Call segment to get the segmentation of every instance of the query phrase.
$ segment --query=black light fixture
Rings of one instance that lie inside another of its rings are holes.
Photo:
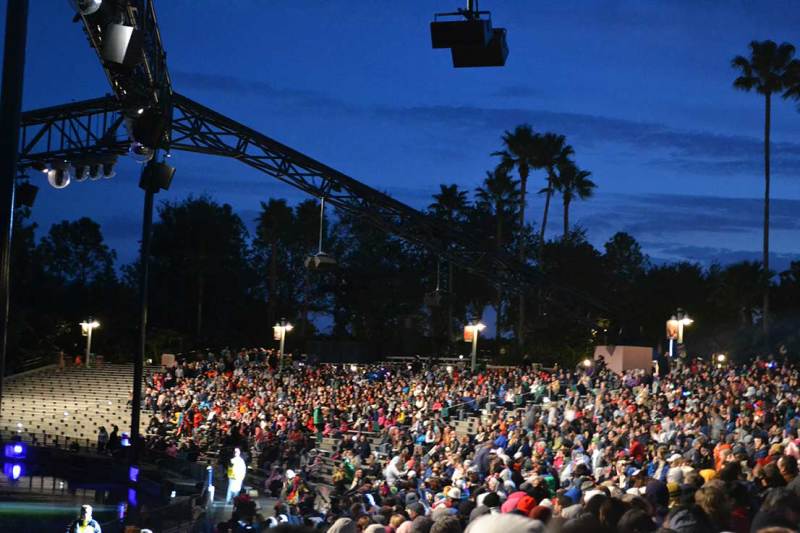
[[[75,173],[75,180],[78,182],[82,182],[88,179],[90,175],[90,168],[88,164],[84,163],[77,163],[74,165]]]
[[[504,66],[509,52],[506,39],[506,30],[503,28],[494,28],[492,31],[492,37],[488,44],[484,46],[473,46],[473,45],[453,47],[451,51],[452,60],[454,68],[484,67],[500,67]]]
[[[111,161],[106,161],[102,163],[102,177],[108,179],[114,177],[116,174],[114,167],[117,160],[109,160]]]
[[[319,230],[319,247],[317,253],[307,256],[304,262],[305,267],[310,270],[321,271],[328,271],[334,269],[337,265],[336,259],[323,251],[324,221],[324,214],[325,200],[324,196],[321,200]]]
[[[468,0],[466,9],[459,9],[455,12],[449,13],[439,13],[434,15],[434,21],[430,24],[432,48],[450,48],[453,66],[457,68],[470,67],[490,67],[504,66],[508,55],[508,48],[505,28],[492,28],[491,14],[487,11],[480,11],[477,0]]]

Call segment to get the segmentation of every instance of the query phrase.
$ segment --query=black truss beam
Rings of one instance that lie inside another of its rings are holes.
[[[488,254],[464,233],[438,223],[429,216],[275,140],[204,106],[178,93],[174,93],[171,149],[187,151],[234,158],[275,178],[346,211],[358,215],[386,232],[423,247],[471,272],[495,283],[516,290],[528,286],[538,286],[540,277],[536,270],[520,263],[509,254]]]
[[[112,90],[118,99],[130,106],[167,106],[172,91],[166,58],[152,0],[123,0],[115,2],[105,2],[99,11],[94,14],[79,17],[83,24],[83,29],[105,72]],[[101,53],[108,23],[119,23],[136,28],[141,34],[141,54],[132,66],[122,66],[104,61]]]
[[[124,124],[125,115],[118,100],[112,95],[100,98],[40,109],[23,113],[20,127],[19,166],[25,167],[40,163],[63,160],[71,161],[98,160],[111,155],[126,153],[130,143]]]

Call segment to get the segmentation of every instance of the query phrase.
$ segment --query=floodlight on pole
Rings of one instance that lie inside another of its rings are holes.
[[[677,315],[678,323],[678,343],[683,343],[683,338],[684,328],[689,326],[693,324],[694,320],[687,314],[679,308]]]
[[[279,372],[283,372],[284,358],[284,350],[286,333],[292,330],[293,326],[284,319],[281,319],[281,321],[273,326],[274,336],[275,340],[279,340]]]
[[[96,320],[90,319],[80,323],[81,328],[83,333],[87,338],[85,358],[85,363],[87,368],[91,367],[90,366],[91,347],[92,335],[92,331],[100,326],[100,323]]]
[[[485,329],[486,326],[479,321],[474,321],[476,322],[464,326],[464,336],[466,341],[472,341],[471,362],[471,371],[474,372],[476,368],[478,334]]]

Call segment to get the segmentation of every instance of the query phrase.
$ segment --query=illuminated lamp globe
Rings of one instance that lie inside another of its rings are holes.
[[[102,176],[100,170],[100,163],[92,163],[89,167],[89,178],[94,181],[100,179]]]
[[[155,153],[153,149],[148,147],[137,141],[134,141],[131,145],[129,149],[129,153],[131,156],[137,163],[144,164],[150,161],[153,157]]]
[[[91,15],[95,13],[101,8],[102,0],[70,0],[70,3],[73,8],[82,15]]]
[[[75,166],[75,180],[78,182],[82,182],[88,179],[90,175],[90,170],[89,165],[83,164],[79,164]]]
[[[65,168],[55,168],[48,170],[47,175],[48,183],[53,187],[57,189],[62,189],[66,187],[70,184],[71,178],[70,172]]]

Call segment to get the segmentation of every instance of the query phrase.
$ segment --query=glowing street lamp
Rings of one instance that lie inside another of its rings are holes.
[[[472,342],[471,360],[471,371],[475,372],[476,366],[477,346],[478,334],[485,329],[485,325],[478,321],[475,322],[464,327],[464,340],[467,342]]]
[[[281,321],[273,326],[274,336],[275,340],[280,340],[279,351],[279,371],[282,372],[284,360],[283,362],[285,339],[286,333],[292,330],[293,326],[284,319],[281,319]]]
[[[673,345],[675,340],[679,344],[683,344],[683,338],[684,328],[693,324],[694,320],[687,315],[683,310],[678,309],[676,314],[672,315],[666,324],[667,338],[669,341],[669,354],[671,358],[674,354]]]
[[[92,337],[92,331],[100,326],[100,323],[96,320],[90,319],[80,323],[82,330],[82,334],[87,337],[86,349],[85,358],[86,367],[89,368],[90,366],[91,345]]]

